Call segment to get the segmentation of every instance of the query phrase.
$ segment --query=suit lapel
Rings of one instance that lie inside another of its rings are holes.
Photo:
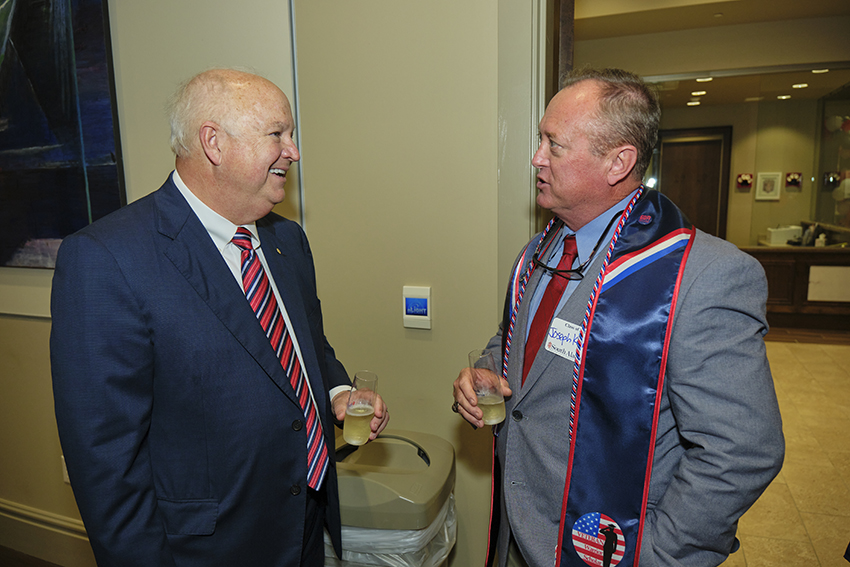
[[[206,230],[173,183],[169,180],[156,194],[159,232],[172,240],[164,247],[164,253],[206,304],[284,393],[297,404],[297,400],[277,357],[272,349],[240,287]]]
[[[257,223],[258,232],[262,245],[262,250],[277,287],[291,324],[290,332],[297,338],[307,377],[320,411],[323,411],[326,400],[316,393],[324,391],[316,347],[312,343],[312,335],[303,298],[294,282],[298,281],[298,269],[307,270],[309,266],[298,266],[299,260],[286,253],[289,248],[277,238],[276,233],[261,223]]]
[[[540,363],[536,359],[526,379],[526,383],[521,385],[527,337],[527,331],[529,323],[529,313],[533,292],[539,284],[542,276],[542,270],[537,269],[533,272],[527,285],[524,299],[520,305],[514,332],[516,336],[522,337],[522,341],[515,341],[517,350],[523,356],[511,356],[509,360],[509,376],[518,376],[517,384],[511,386],[516,398],[515,404],[519,404],[530,389],[531,383],[529,379],[534,371],[534,366]]]

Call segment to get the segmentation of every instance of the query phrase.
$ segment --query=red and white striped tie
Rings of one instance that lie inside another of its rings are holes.
[[[308,485],[315,490],[320,487],[326,473],[328,464],[328,455],[321,424],[315,405],[311,399],[309,389],[292,341],[266,274],[252,244],[250,230],[240,226],[231,241],[241,249],[241,271],[244,290],[247,298],[280,361],[283,368],[297,396],[307,422],[307,457],[308,469],[307,473]]]

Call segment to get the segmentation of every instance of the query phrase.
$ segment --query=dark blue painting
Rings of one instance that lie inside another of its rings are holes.
[[[0,0],[0,266],[52,268],[61,239],[120,207],[125,201],[115,109],[106,0]]]

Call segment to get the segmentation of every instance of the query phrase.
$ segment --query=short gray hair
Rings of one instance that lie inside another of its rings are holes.
[[[200,73],[180,84],[168,102],[167,109],[171,130],[170,142],[172,150],[177,157],[189,156],[197,142],[197,137],[201,124],[208,120],[215,122],[230,134],[236,134],[239,117],[235,116],[233,105],[228,102],[232,100],[234,84],[238,77],[255,76],[251,71],[233,68],[215,68]]]
[[[599,87],[600,94],[596,112],[588,120],[586,135],[591,145],[591,150],[595,155],[600,156],[625,143],[634,146],[637,150],[637,160],[632,174],[638,181],[642,180],[650,162],[654,148],[657,142],[661,111],[656,93],[638,75],[619,69],[597,69],[586,67],[572,71],[565,79],[563,88],[567,88],[588,80],[594,81]]]

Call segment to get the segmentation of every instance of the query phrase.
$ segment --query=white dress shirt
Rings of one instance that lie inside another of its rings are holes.
[[[175,184],[203,225],[241,288],[244,290],[241,272],[241,249],[231,241],[239,227],[214,211],[199,199],[186,185],[175,169],[172,173],[172,179]],[[267,276],[271,287],[290,335],[312,399],[315,404],[314,397],[296,334],[295,334],[286,309],[264,255],[262,244],[259,239],[255,222],[241,226],[250,231],[252,244]],[[336,394],[347,390],[348,386],[339,386],[332,389],[329,393],[331,401]]]

